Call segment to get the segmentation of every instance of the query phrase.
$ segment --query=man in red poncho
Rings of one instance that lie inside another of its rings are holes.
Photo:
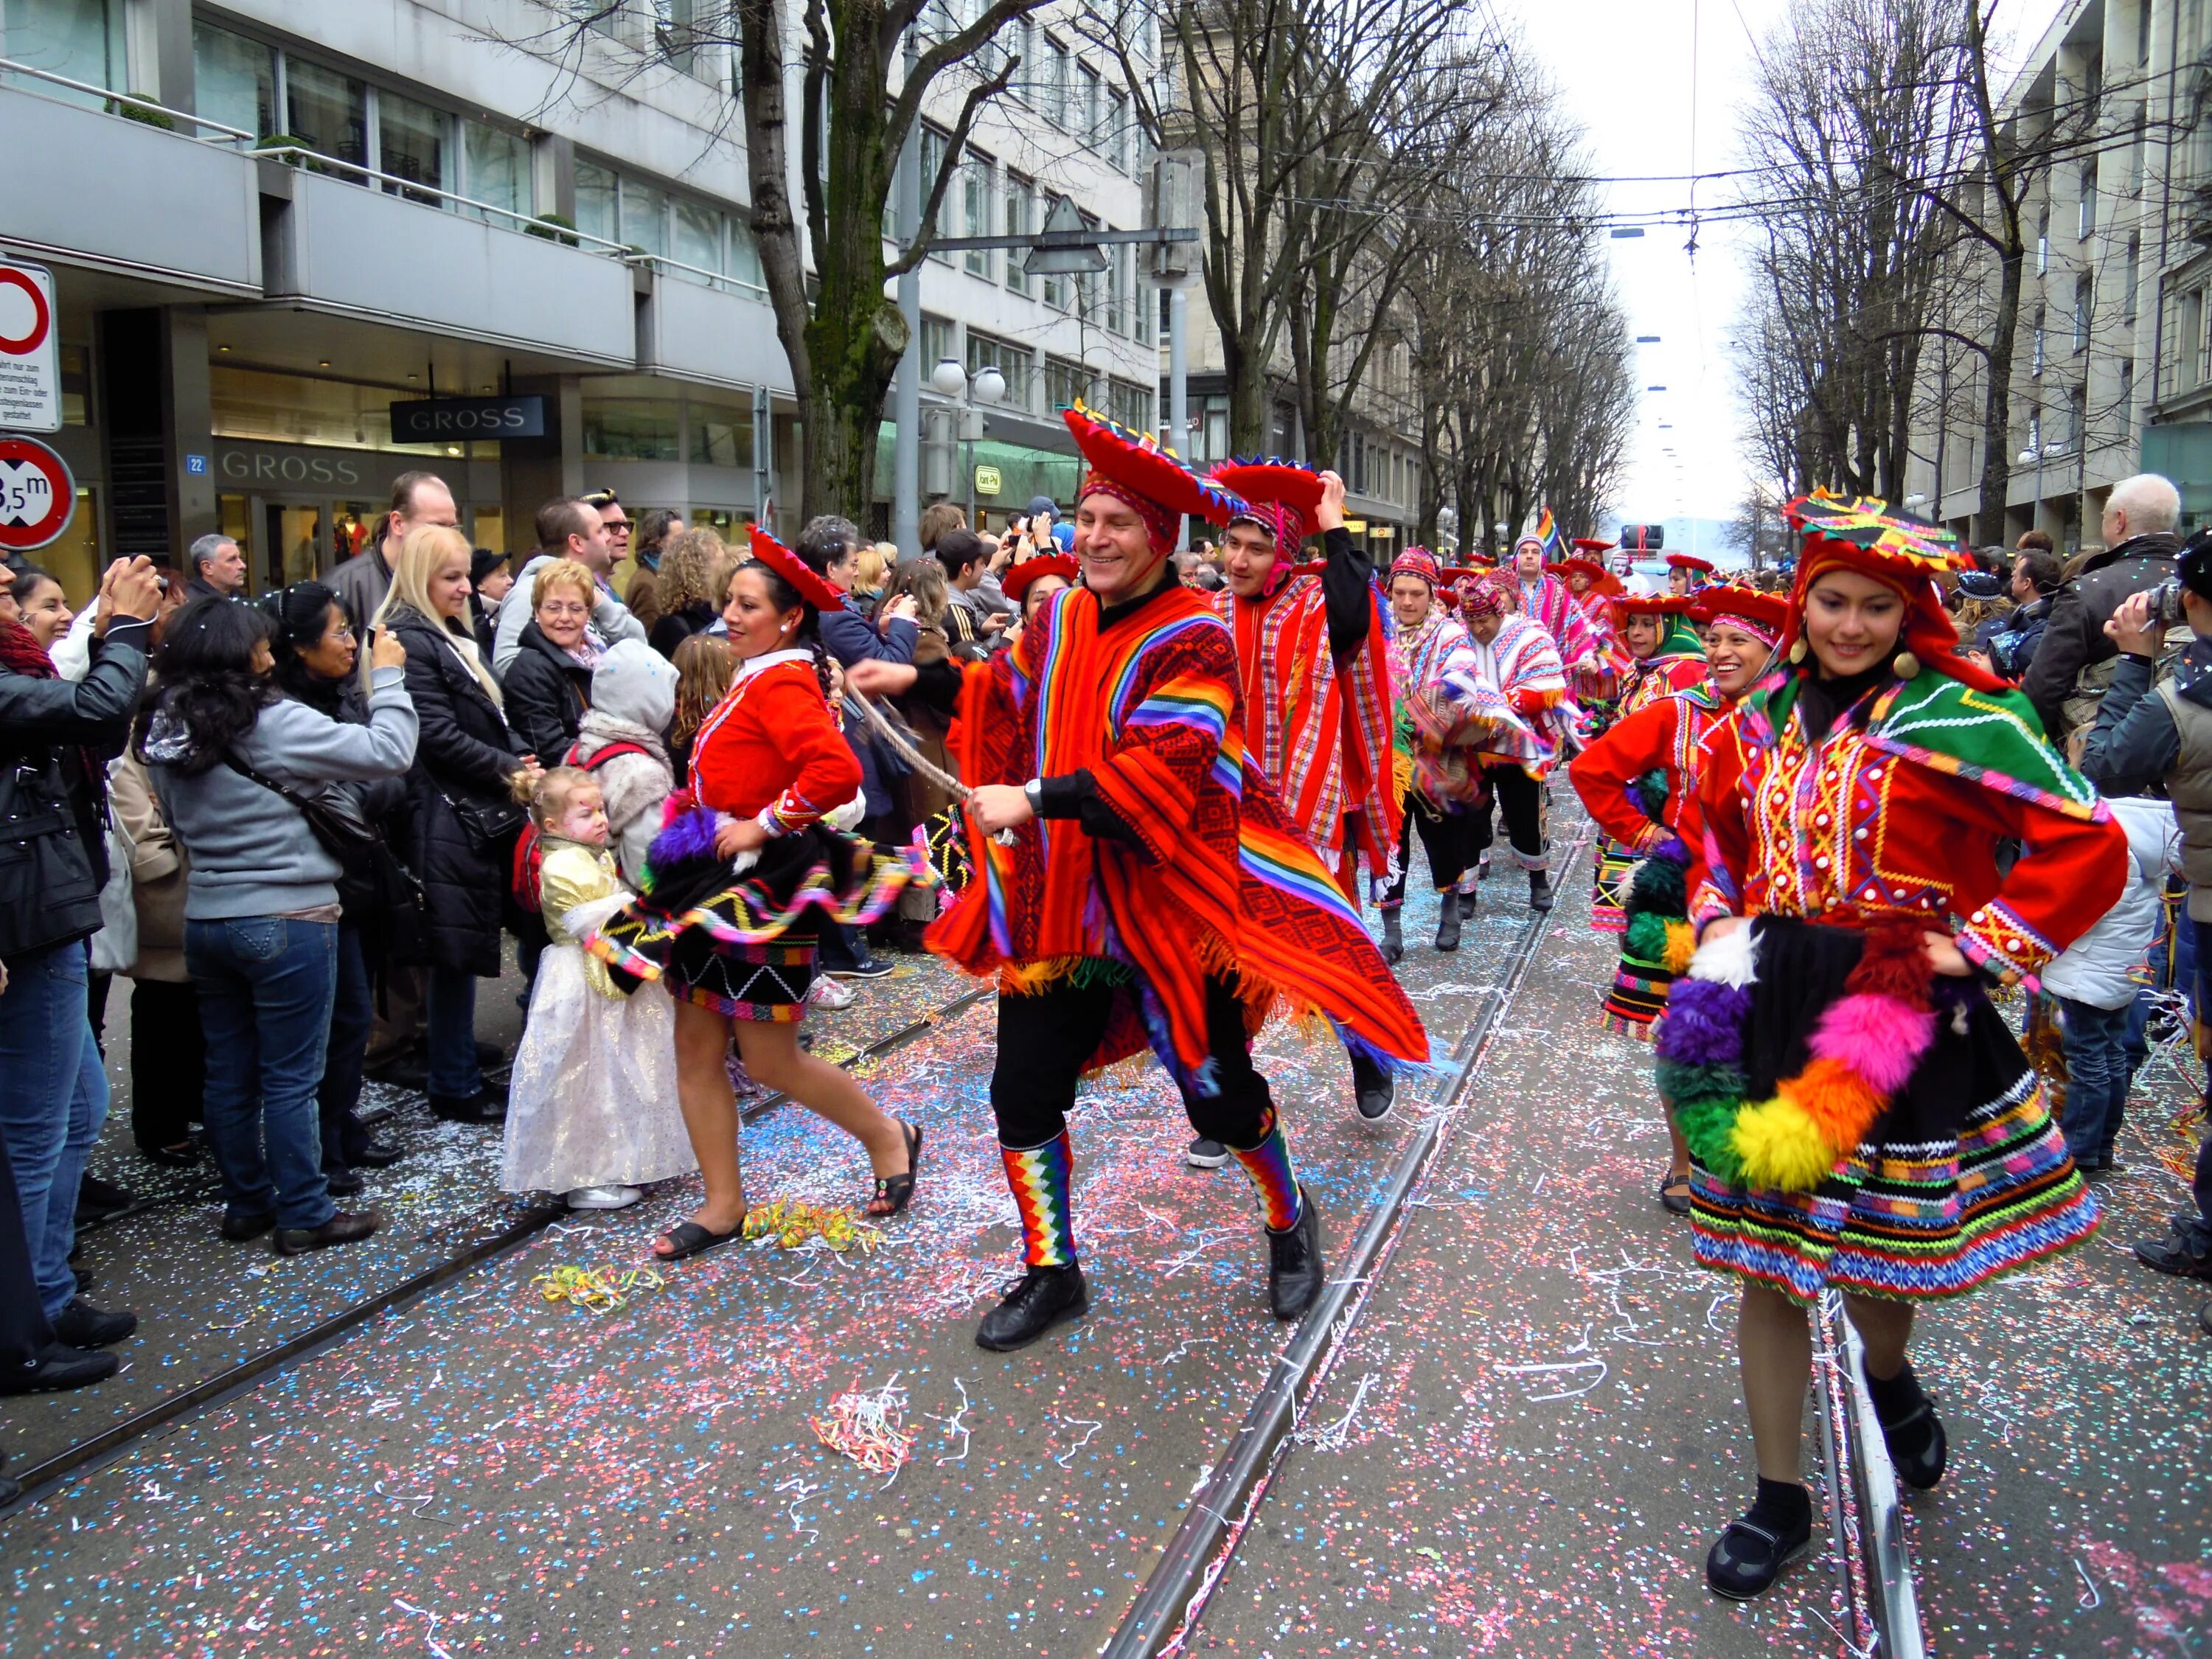
[[[1304,1315],[1324,1283],[1318,1215],[1295,1171],[1267,1084],[1251,1063],[1250,1040],[1273,1014],[1316,1015],[1382,1064],[1426,1062],[1427,1036],[1364,928],[1246,746],[1241,680],[1231,634],[1206,598],[1176,581],[1170,559],[1185,513],[1223,521],[1243,506],[1158,447],[1078,406],[1065,416],[1091,468],[1077,498],[1074,549],[1084,580],[1042,607],[1014,647],[979,665],[856,663],[848,683],[863,696],[914,694],[957,717],[950,743],[969,791],[965,806],[976,874],[927,936],[931,949],[998,986],[998,1050],[990,1093],[1003,1162],[1022,1224],[1026,1273],[977,1329],[978,1345],[1000,1352],[1024,1346],[1089,1306],[1073,1229],[1073,1156],[1066,1122],[1081,1076],[1152,1049],[1177,1085],[1194,1131],[1224,1144],[1254,1186],[1267,1238],[1271,1305],[1281,1320]]]

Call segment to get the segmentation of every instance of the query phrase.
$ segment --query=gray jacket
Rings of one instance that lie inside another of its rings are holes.
[[[491,669],[495,676],[503,680],[508,666],[521,649],[521,633],[535,615],[530,595],[536,572],[556,560],[544,552],[533,556],[522,568],[512,589],[500,605],[495,621]],[[592,624],[603,649],[625,640],[647,641],[647,632],[624,605],[596,586]]]
[[[293,914],[337,903],[341,864],[317,841],[302,813],[222,761],[199,774],[180,769],[190,748],[180,725],[158,708],[149,720],[144,753],[165,815],[191,860],[184,914],[188,922]],[[253,730],[233,747],[240,760],[299,793],[313,795],[324,784],[370,780],[405,774],[414,757],[418,723],[400,668],[374,672],[367,726],[336,721],[305,703],[286,698],[262,708]]]
[[[392,575],[383,559],[380,544],[371,543],[359,554],[340,564],[325,580],[346,605],[356,629],[366,629],[392,586]]]

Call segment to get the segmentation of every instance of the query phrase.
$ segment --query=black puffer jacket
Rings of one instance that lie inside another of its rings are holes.
[[[534,619],[522,629],[516,656],[509,663],[501,683],[507,724],[522,743],[524,752],[534,754],[541,764],[550,768],[561,763],[576,738],[583,714],[588,710],[592,673],[548,639]]]
[[[98,894],[109,875],[104,841],[104,780],[86,765],[122,752],[137,701],[145,684],[150,629],[146,623],[118,617],[92,647],[91,665],[82,683],[34,678],[0,668],[0,956],[25,955],[88,937],[101,926]]]
[[[385,621],[406,649],[405,684],[416,712],[420,730],[415,762],[409,773],[401,854],[425,886],[428,915],[428,962],[489,978],[500,973],[502,900],[509,883],[513,833],[490,847],[480,846],[463,821],[459,808],[471,805],[493,810],[510,808],[509,781],[521,752],[498,706],[433,620],[410,610],[392,611]]]
[[[2116,657],[2118,647],[2102,632],[2122,603],[2135,593],[2154,586],[2173,574],[2180,541],[2172,533],[2157,532],[2135,537],[2093,557],[2056,595],[2044,630],[2021,680],[2021,689],[2035,707],[2052,742],[2063,744],[2068,726],[2064,704],[2075,695],[2084,672]]]

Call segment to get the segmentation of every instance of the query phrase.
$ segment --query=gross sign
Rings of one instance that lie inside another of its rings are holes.
[[[70,522],[76,505],[72,476],[62,457],[46,445],[27,437],[0,434],[0,551],[27,551],[45,546],[60,536]]]
[[[994,495],[998,494],[1003,485],[1000,470],[995,466],[978,465],[975,470],[974,487],[977,495]]]
[[[514,397],[439,398],[394,403],[389,407],[393,441],[400,443],[446,442],[460,440],[538,437],[545,434],[545,398],[540,394]]]
[[[58,430],[63,424],[52,276],[46,267],[19,261],[0,261],[0,428],[44,432]]]

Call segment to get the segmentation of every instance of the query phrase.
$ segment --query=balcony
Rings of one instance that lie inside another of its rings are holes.
[[[763,384],[788,388],[791,379],[773,313],[765,301],[722,278],[655,258],[644,261],[652,272],[649,295],[640,312],[635,347],[640,370],[712,386],[741,389]]]

